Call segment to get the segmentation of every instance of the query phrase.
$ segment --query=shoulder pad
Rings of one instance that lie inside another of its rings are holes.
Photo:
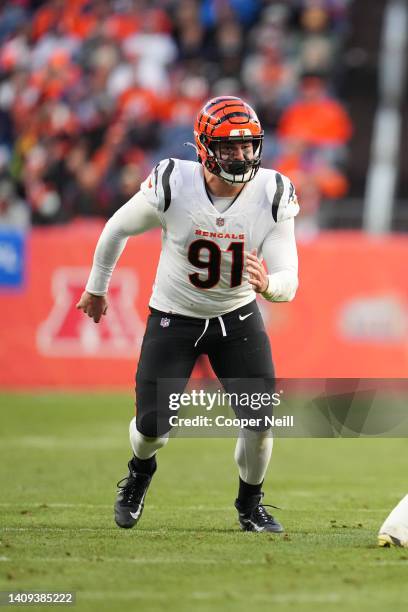
[[[169,207],[179,182],[179,174],[177,166],[178,159],[169,158],[161,161],[156,165],[148,177],[141,185],[140,189],[152,206],[160,212],[165,213]]]
[[[272,172],[272,176],[268,181],[266,185],[266,190],[269,201],[271,205],[271,211],[274,222],[280,222],[296,216],[300,210],[294,186],[287,177],[277,172]]]

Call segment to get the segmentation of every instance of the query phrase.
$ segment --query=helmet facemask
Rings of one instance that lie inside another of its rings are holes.
[[[202,145],[206,150],[206,154],[205,167],[211,172],[230,184],[241,184],[246,183],[253,179],[259,168],[261,161],[263,134],[244,137],[242,136],[216,137],[210,138],[203,134],[199,137]],[[241,146],[244,159],[237,159],[233,149],[237,144]]]

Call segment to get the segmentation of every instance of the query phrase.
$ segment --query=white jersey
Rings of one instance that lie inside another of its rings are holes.
[[[239,195],[225,212],[219,213],[206,193],[202,164],[195,162],[173,159],[167,159],[160,162],[141,186],[141,191],[149,203],[158,212],[162,227],[162,249],[150,304],[158,310],[195,317],[206,318],[222,315],[253,301],[256,295],[248,281],[248,276],[245,270],[245,254],[256,248],[260,259],[264,243],[273,231],[277,223],[293,217],[298,213],[299,208],[293,186],[288,178],[272,170],[260,168],[254,179],[244,185]]]

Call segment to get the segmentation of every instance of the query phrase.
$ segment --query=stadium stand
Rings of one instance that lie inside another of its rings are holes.
[[[253,0],[179,0],[71,0],[11,0],[0,9],[0,222],[19,225],[64,223],[78,216],[109,216],[135,192],[154,162],[168,156],[194,159],[194,150],[182,144],[192,140],[191,125],[198,107],[208,96],[224,93],[241,95],[254,105],[266,130],[264,164],[293,176],[303,206],[300,225],[313,232],[317,230],[319,211],[324,202],[342,199],[348,192],[348,147],[353,128],[347,112],[338,97],[344,77],[342,55],[349,28],[348,0],[293,0],[285,2]]]

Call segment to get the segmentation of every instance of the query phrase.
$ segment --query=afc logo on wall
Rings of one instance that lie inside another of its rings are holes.
[[[48,316],[40,325],[37,332],[37,346],[40,353],[47,356],[64,357],[121,358],[135,358],[139,352],[144,331],[144,325],[135,310],[134,303],[137,292],[137,279],[134,270],[118,269],[111,281],[108,299],[108,311],[98,324],[75,307],[84,289],[90,269],[61,267],[54,272],[51,282],[51,288],[54,301]]]

